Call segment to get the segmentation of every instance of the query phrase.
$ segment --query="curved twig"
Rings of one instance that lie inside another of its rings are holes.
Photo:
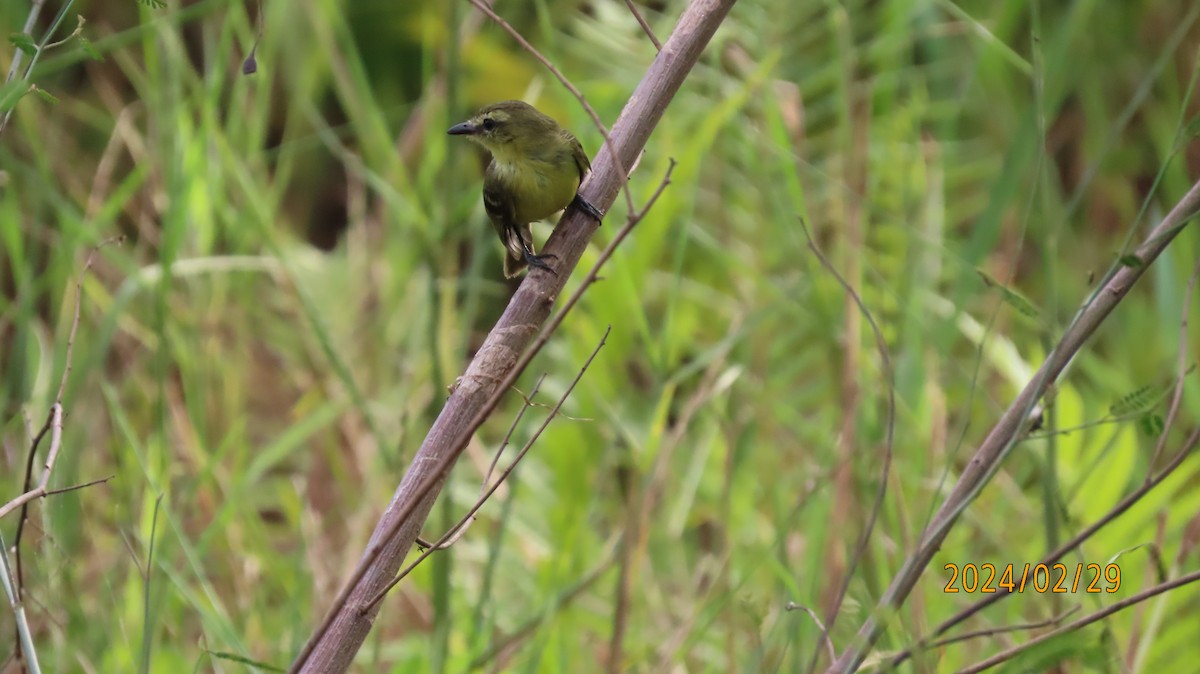
[[[874,336],[887,386],[887,408],[883,465],[879,487],[867,522],[842,579],[834,602],[830,608],[821,636],[824,641],[829,639],[828,631],[835,623],[855,569],[864,555],[886,495],[891,463],[893,458],[895,418],[895,396],[894,375],[887,345],[880,328],[861,297],[817,247],[804,219],[800,218],[801,227],[809,248],[829,273],[833,276],[855,303],[870,326]],[[819,650],[815,650],[810,665],[810,671],[815,668]]]
[[[482,505],[495,489],[489,490],[492,476],[500,460],[523,416],[533,405],[531,399],[539,390],[546,376],[545,372],[537,378],[528,396],[521,394],[524,402],[515,416],[495,453],[481,482],[480,493],[475,505]],[[454,545],[467,532],[470,523],[474,521],[478,508],[474,508],[435,542],[429,542],[421,537],[417,538],[417,545],[425,549],[422,553],[448,549]],[[416,565],[416,561],[409,569],[397,575],[399,579]],[[422,554],[418,562],[429,555]],[[513,390],[520,392],[514,385]]]
[[[443,537],[411,563],[363,606],[363,610],[370,610],[384,598],[388,592],[423,561],[435,551],[446,547],[452,538],[456,540],[466,528],[466,523],[474,517],[487,501],[516,468],[554,418],[604,345],[611,331],[610,324],[591,354],[544,421],[522,448],[509,466],[501,472],[499,479],[489,487],[485,484],[484,492],[468,512]]]

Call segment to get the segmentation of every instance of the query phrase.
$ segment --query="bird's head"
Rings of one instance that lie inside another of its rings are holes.
[[[545,143],[549,134],[555,134],[558,129],[557,123],[527,103],[515,100],[494,103],[485,107],[467,121],[455,125],[446,132],[451,135],[462,135],[477,143],[499,158],[528,156],[536,151],[540,143]]]

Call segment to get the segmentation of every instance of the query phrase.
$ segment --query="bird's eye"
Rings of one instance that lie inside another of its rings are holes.
[[[482,126],[485,131],[491,131],[496,127],[496,122],[491,118],[485,118],[482,123]]]

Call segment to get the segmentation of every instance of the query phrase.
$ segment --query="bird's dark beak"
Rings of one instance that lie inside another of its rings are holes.
[[[462,122],[451,127],[447,132],[450,135],[473,135],[478,132],[478,127],[469,122]]]

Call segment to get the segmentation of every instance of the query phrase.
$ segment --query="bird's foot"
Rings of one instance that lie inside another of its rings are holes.
[[[580,195],[576,194],[572,203],[575,206],[601,223],[603,222],[604,213]]]
[[[527,250],[524,251],[524,261],[528,264],[530,268],[539,268],[545,270],[553,275],[557,275],[555,271],[545,260],[550,259],[557,259],[557,256],[552,254],[544,254],[540,255],[534,254]]]

